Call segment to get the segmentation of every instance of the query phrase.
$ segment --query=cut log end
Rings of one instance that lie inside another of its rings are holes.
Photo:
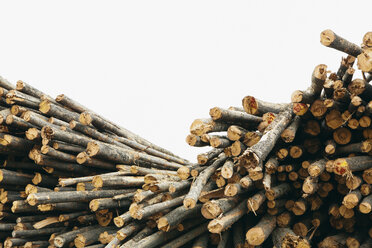
[[[118,227],[123,227],[125,223],[123,218],[119,216],[117,217],[115,217],[114,220],[114,224]]]
[[[212,201],[208,201],[210,202],[205,203],[202,208],[201,211],[202,215],[207,219],[213,219],[219,216],[222,212],[221,208],[216,204]]]
[[[261,245],[265,240],[265,234],[262,228],[251,228],[246,234],[246,238],[247,242],[251,245]]]
[[[322,45],[323,43],[323,45],[328,47],[329,46],[332,44],[336,37],[334,32],[332,30],[328,29],[323,31],[322,31],[320,35],[320,41]]]
[[[218,219],[214,219],[216,220],[212,220],[208,225],[208,228],[209,232],[213,233],[217,233],[218,234],[222,232],[223,230],[223,225],[219,223],[219,220]]]
[[[79,118],[79,122],[83,124],[84,125],[89,125],[91,124],[93,119],[92,120],[92,116],[89,113],[85,112],[84,112],[80,114]]]
[[[161,217],[163,218],[161,218],[157,221],[157,225],[158,229],[164,231],[164,232],[168,232],[170,228],[167,218]]]
[[[185,198],[183,202],[183,204],[186,209],[190,209],[194,208],[196,204],[196,200],[189,198]]]
[[[251,96],[247,96],[243,98],[242,103],[244,109],[248,114],[257,115],[258,111],[258,104],[255,98],[256,97]]]

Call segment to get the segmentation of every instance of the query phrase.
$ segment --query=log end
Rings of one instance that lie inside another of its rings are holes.
[[[244,167],[248,169],[257,167],[260,163],[260,158],[252,151],[248,149],[239,157],[238,158],[238,166],[240,166]]]
[[[322,31],[320,35],[320,40],[321,44],[328,47],[329,46],[333,43],[336,37],[335,33],[332,30],[328,29],[323,31]]]
[[[27,198],[26,200],[29,205],[33,206],[37,205],[38,201],[36,195],[34,194],[30,194]]]
[[[186,209],[190,209],[194,208],[196,204],[196,200],[195,200],[191,198],[185,198],[183,202],[183,204]]]
[[[29,128],[25,133],[26,138],[29,140],[34,140],[40,137],[40,133],[38,129],[36,128]]]
[[[74,243],[77,248],[81,248],[85,247],[86,239],[82,234],[77,234],[76,238],[74,239]]]
[[[43,114],[47,114],[50,111],[51,105],[50,101],[48,100],[44,100],[40,102],[39,107],[40,112],[45,113]]]
[[[76,156],[76,160],[78,164],[84,164],[87,160],[89,158],[88,154],[84,151],[85,152],[81,152]]]
[[[57,96],[55,100],[57,101],[55,102],[59,102],[63,101],[64,97],[65,99],[65,95],[63,94],[61,94]]]
[[[98,175],[99,176],[94,176],[92,180],[92,185],[96,188],[102,188],[103,186],[103,181],[102,177]]]
[[[362,202],[359,206],[359,209],[361,213],[366,214],[370,213],[372,211],[372,207],[371,204],[370,204],[366,202]]]
[[[358,68],[364,72],[371,72],[372,70],[372,49],[370,48],[366,48],[368,49],[363,49],[363,52],[357,56],[357,64]]]
[[[252,227],[246,234],[246,238],[247,242],[251,245],[261,245],[265,240],[265,234],[262,228],[256,227]]]
[[[210,233],[215,233],[220,234],[223,230],[223,225],[219,223],[219,220],[217,219],[213,219],[215,220],[210,221],[207,227]]]
[[[247,96],[243,98],[242,103],[244,109],[248,114],[257,115],[258,113],[258,104],[255,98],[256,97],[251,96]]]
[[[91,210],[92,211],[94,212],[98,210],[100,205],[99,202],[99,200],[97,199],[95,199],[91,201],[90,200],[89,207]]]
[[[87,153],[90,157],[94,156],[99,152],[100,148],[98,144],[94,142],[89,142],[87,146],[86,153],[87,151]]]
[[[85,112],[84,112],[80,114],[79,118],[79,122],[83,124],[84,125],[89,125],[91,124],[93,119],[92,120],[92,116],[89,113]]]
[[[213,120],[218,120],[222,118],[222,112],[220,108],[216,107],[212,108],[211,108],[209,112],[209,113]]]
[[[170,228],[167,218],[163,217],[162,217],[158,220],[157,225],[158,229],[164,231],[164,232],[168,232]]]
[[[123,218],[119,216],[114,218],[114,222],[115,226],[119,227],[119,228],[124,226],[125,223]]]
[[[219,216],[222,212],[221,208],[212,200],[212,201],[207,202],[204,204],[203,205],[201,209],[201,212],[204,217],[204,218],[209,219],[214,219]]]
[[[333,172],[338,175],[344,175],[346,173],[350,173],[349,171],[349,167],[347,162],[346,159],[341,158],[336,160],[335,160],[333,164],[334,168],[333,167]]]
[[[294,103],[301,103],[303,99],[303,91],[299,90],[297,90],[293,92],[291,96],[291,102]]]
[[[293,110],[294,114],[299,115],[297,116],[302,116],[306,114],[308,110],[308,105],[303,103],[294,103],[293,106]]]
[[[180,179],[185,180],[190,176],[190,170],[187,166],[183,166],[181,167],[177,170],[177,174]]]

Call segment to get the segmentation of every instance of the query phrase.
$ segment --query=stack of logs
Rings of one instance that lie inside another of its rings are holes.
[[[338,70],[332,74],[324,64],[316,66],[312,73],[310,88],[293,92],[291,103],[269,103],[250,96],[244,97],[242,107],[216,108],[210,109],[210,118],[194,120],[186,139],[187,143],[196,147],[212,146],[210,151],[197,155],[197,163],[191,163],[115,124],[64,95],[53,98],[21,81],[15,86],[0,77],[0,152],[3,162],[0,171],[0,239],[6,248],[17,246],[28,248],[59,247],[121,248],[184,247],[202,248],[247,247],[305,248],[372,247],[372,87],[369,83],[372,79],[372,33],[365,34],[361,47],[340,37],[330,30],[321,32],[321,44],[347,53]],[[358,78],[353,78],[355,61],[362,74]]]
[[[177,169],[187,166],[194,166],[190,162],[168,151],[109,121],[64,95],[60,95],[55,99],[19,80],[15,86],[0,76],[0,156],[1,160],[0,177],[0,239],[1,247],[23,247],[32,248],[55,247],[119,247],[130,247],[142,238],[155,233],[156,220],[161,217],[160,213],[177,205],[186,189],[190,185],[190,181],[182,181],[177,174]],[[172,238],[195,226],[195,223],[185,223],[183,229],[174,231]],[[162,241],[155,236],[151,240]]]
[[[204,218],[208,220],[204,230],[214,234],[219,234],[223,242],[230,237],[230,247],[274,247],[278,248],[297,247],[372,247],[372,91],[372,87],[369,83],[372,79],[372,32],[365,34],[361,47],[342,38],[329,29],[321,33],[321,44],[346,53],[347,57],[342,59],[339,69],[335,72],[330,72],[324,64],[317,65],[312,73],[310,88],[293,92],[290,104],[277,104],[265,102],[248,95],[242,101],[243,107],[232,107],[225,109],[217,107],[210,109],[210,118],[194,120],[186,140],[189,145],[197,147],[212,146],[211,150],[198,156],[198,166],[185,166],[177,171],[182,178],[195,177],[191,187],[183,201],[183,207],[189,211],[199,207]],[[360,78],[354,77],[354,61],[360,71]]]

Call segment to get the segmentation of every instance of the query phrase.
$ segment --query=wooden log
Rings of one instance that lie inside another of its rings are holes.
[[[340,158],[336,159],[334,163],[334,173],[338,175],[350,174],[351,173],[357,171],[362,171],[368,169],[372,166],[372,161],[369,156],[355,156],[357,157]]]
[[[266,198],[271,201],[281,197],[282,196],[286,194],[290,193],[291,189],[290,185],[288,183],[284,183],[277,186],[273,187],[265,192]]]
[[[288,104],[285,104],[271,103],[260,100],[252,96],[247,96],[243,98],[242,103],[244,109],[246,113],[254,115],[260,116],[268,112],[277,113],[281,112],[287,105]]]
[[[150,216],[163,210],[171,208],[179,205],[182,204],[183,200],[184,200],[184,196],[180,196],[160,203],[156,203],[152,205],[146,206],[143,208],[136,209],[136,211],[131,211],[131,216],[135,219],[142,220],[140,219],[146,218]]]
[[[56,150],[63,151],[68,153],[72,153],[76,154],[85,151],[85,147],[78,146],[69,144],[64,142],[58,141],[52,141],[54,142],[50,145]]]
[[[200,136],[195,135],[193,134],[189,134],[186,138],[186,143],[187,143],[191,146],[198,147],[202,147],[207,146],[210,144],[201,140]]]
[[[127,248],[134,247],[135,243],[138,242],[143,239],[147,237],[153,233],[153,229],[148,227],[145,227],[128,241],[121,245],[120,248]]]
[[[88,176],[84,177],[66,178],[60,178],[59,181],[59,185],[63,186],[64,187],[74,185],[81,182],[90,182],[93,180],[94,176]],[[119,171],[115,172],[111,172],[98,175],[101,177],[109,177],[114,176],[127,175],[128,173],[129,172],[122,171]]]
[[[285,128],[281,134],[281,137],[282,139],[285,143],[289,143],[293,142],[294,139],[297,131],[299,127],[301,122],[301,118],[299,116],[295,116],[293,119],[293,120],[290,125],[286,128]]]
[[[372,53],[371,48],[364,48],[361,53],[357,56],[358,61],[357,62],[358,67],[361,71],[366,72],[371,72],[372,68],[371,64],[371,59],[370,57]]]
[[[8,80],[0,76],[0,87],[5,88],[3,89],[11,90],[15,89],[15,85],[11,84]]]
[[[232,198],[221,198],[216,200],[212,200],[205,203],[203,205],[201,209],[201,212],[205,219],[214,219],[230,210],[236,206],[241,200],[242,199],[238,197],[234,197]]]
[[[223,149],[221,148],[214,148],[208,152],[200,154],[197,156],[198,164],[203,165],[208,164],[206,163],[216,157],[223,152]]]
[[[362,49],[357,45],[353,43],[352,43],[345,39],[339,36],[329,29],[322,31],[320,35],[321,41],[321,43],[325,46],[330,47],[335,49],[346,53],[354,57],[356,57],[360,54],[362,53]]]
[[[49,98],[47,99],[55,103],[54,99],[53,99],[49,96],[46,95],[46,94],[30,85],[20,80],[16,82],[16,90],[24,93],[34,97],[37,98],[42,98],[43,96]]]
[[[258,223],[258,224],[251,228],[246,234],[246,238],[249,244],[252,245],[261,245],[269,236],[276,226],[276,216],[266,215],[261,218],[261,219]]]
[[[176,208],[167,214],[162,217],[158,219],[157,224],[158,229],[167,232],[177,227],[177,225],[187,218],[189,218],[192,216],[196,216],[200,214],[200,210],[202,206],[201,204],[197,204],[195,208],[191,209],[187,209],[183,206],[180,206]]]
[[[124,240],[129,236],[138,231],[145,226],[142,223],[138,222],[133,222],[117,231],[116,236],[116,237],[119,241],[123,241]]]
[[[48,155],[39,154],[36,158],[35,160],[36,164],[53,168],[63,171],[74,173],[78,175],[91,175],[95,173],[88,167],[75,163],[62,162],[52,157],[46,156]]]
[[[163,168],[172,169],[176,170],[182,166],[182,165],[172,162],[170,162],[161,158],[146,154],[130,150],[125,149],[108,144],[96,141],[92,142],[89,142],[87,146],[87,154],[92,157],[96,156],[113,162],[128,164],[137,164],[141,161],[152,163],[154,167],[157,166]]]
[[[34,97],[23,93],[19,91],[15,90],[9,90],[7,94],[6,95],[6,103],[10,105],[17,104],[22,106],[29,107],[35,109],[37,109],[40,102],[40,99]]]
[[[127,199],[119,200],[115,200],[111,198],[98,198],[100,199],[95,199],[91,201],[90,200],[89,207],[91,210],[91,211],[95,212],[99,210],[115,208],[120,208],[129,207],[132,202],[131,201]]]
[[[327,75],[327,66],[323,64],[321,64],[316,66],[312,74],[311,83],[310,87],[305,91],[296,91],[292,94],[291,101],[294,103],[312,103],[316,100],[315,99],[319,97],[321,92],[323,88],[323,85],[326,79]]]
[[[32,183],[32,181],[33,175],[16,172],[4,169],[0,169],[0,184],[3,185],[9,185],[7,184],[14,185],[20,185],[25,186],[30,183]]]
[[[128,130],[124,128],[117,125],[113,125],[112,123],[101,117],[91,112],[85,112],[81,113],[78,121],[84,125],[88,125],[92,124],[102,130],[107,130],[117,135],[134,141],[147,147],[150,147],[163,153],[165,153],[174,157],[178,157],[166,149],[165,149],[151,143]]]
[[[74,238],[74,243],[77,248],[80,248],[93,244],[98,241],[99,235],[100,234],[106,231],[116,230],[115,229],[117,228],[110,226],[112,227],[98,227],[92,230],[87,231],[77,234],[75,240]]]
[[[249,198],[248,199],[246,203],[247,204],[247,208],[251,211],[255,213],[261,206],[265,201],[266,199],[265,191],[263,190],[261,190]]]
[[[66,202],[83,201],[90,201],[94,199],[103,198],[107,198],[115,196],[113,195],[128,193],[134,191],[130,189],[119,189],[117,190],[109,190],[89,191],[85,191],[51,192],[46,192],[31,194],[27,197],[27,202],[32,206],[39,204],[62,203]]]
[[[291,121],[292,113],[291,111],[286,111],[281,113],[273,123],[271,123],[271,128],[261,139],[258,143],[251,147],[246,150],[238,159],[238,165],[247,168],[254,168],[260,165],[265,160],[267,156],[270,152],[283,131],[289,123]]]
[[[235,125],[231,125],[228,129],[227,132],[227,136],[231,141],[235,141],[243,139],[245,135],[245,134],[249,131],[239,126]]]
[[[200,174],[192,184],[189,192],[185,197],[184,201],[184,205],[187,209],[195,207],[198,198],[202,190],[203,186],[205,186],[208,180],[211,176],[217,169],[219,167],[226,161],[227,157],[223,154],[221,154],[218,159],[205,169]]]
[[[318,247],[320,248],[337,247],[344,247],[346,244],[347,234],[345,233],[338,233],[338,234],[331,236],[329,236],[324,239],[319,243]]]
[[[82,135],[78,135],[74,133],[61,130],[57,128],[50,126],[44,126],[41,130],[41,136],[43,139],[52,140],[56,140],[61,141],[79,146],[85,147],[89,144],[88,143],[92,141],[92,139]]]
[[[107,177],[101,177],[98,175],[93,178],[92,183],[94,187],[99,188],[111,186],[124,188],[125,187],[136,187],[141,186],[145,183],[144,178],[145,177],[135,177],[127,176]]]
[[[13,231],[12,233],[12,237],[15,238],[27,238],[36,236],[40,237],[45,235],[49,235],[56,232],[60,232],[67,229],[64,227],[55,227],[53,228],[46,228],[31,230],[21,230]]]
[[[223,121],[233,123],[243,123],[246,125],[248,124],[253,126],[253,127],[258,125],[262,120],[262,118],[244,112],[229,110],[224,109],[216,107],[215,107],[211,109],[209,113],[211,117],[214,121]]]
[[[247,211],[247,206],[245,201],[240,202],[237,206],[228,211],[220,217],[217,218],[208,223],[208,228],[209,232],[214,233],[220,233],[227,229],[233,224],[241,218]]]

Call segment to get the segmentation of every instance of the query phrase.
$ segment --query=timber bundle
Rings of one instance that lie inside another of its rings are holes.
[[[0,106],[0,156],[2,160],[0,171],[0,235],[1,247],[24,247],[31,248],[54,247],[106,247],[149,247],[145,244],[132,246],[150,235],[150,240],[163,241],[156,232],[156,221],[163,212],[177,205],[190,181],[181,182],[176,170],[186,165],[193,166],[187,161],[98,115],[65,95],[60,95],[54,99],[28,84],[19,80],[15,86],[0,76],[0,91],[1,95]],[[194,227],[194,222],[183,226],[184,233]],[[183,232],[176,230],[169,234],[175,237]]]
[[[177,171],[185,178],[190,174],[195,179],[183,201],[184,208],[190,210],[200,207],[202,216],[209,221],[205,227],[211,234],[219,234],[222,243],[230,236],[234,247],[274,247],[279,248],[296,247],[300,248],[309,247],[372,247],[372,128],[371,124],[372,112],[372,87],[369,83],[372,79],[372,32],[365,34],[361,47],[348,41],[328,29],[321,33],[321,44],[346,53],[347,57],[342,59],[339,69],[333,73],[323,64],[317,65],[313,71],[309,88],[293,92],[290,103],[279,104],[266,102],[251,96],[243,97],[242,107],[231,107],[227,109],[216,107],[209,110],[210,118],[194,120],[190,128],[191,133],[186,139],[189,145],[198,147],[211,146],[211,150],[198,156],[198,166],[194,168],[186,167]],[[354,61],[361,73],[360,78],[354,77]]]
[[[250,96],[244,97],[242,107],[216,108],[210,109],[210,118],[198,119],[192,123],[186,140],[189,145],[197,147],[211,146],[210,151],[198,155],[196,163],[192,163],[150,142],[90,110],[67,96],[61,94],[54,99],[20,80],[15,86],[0,76],[0,152],[2,160],[0,171],[0,241],[4,247],[41,248],[45,247],[136,248],[161,247],[165,248],[186,247],[200,248],[213,247],[274,247],[278,248],[337,247],[372,247],[372,87],[369,83],[372,79],[372,32],[364,36],[362,46],[351,43],[329,30],[321,32],[321,44],[347,53],[337,72],[330,72],[325,64],[317,65],[313,71],[309,89],[294,91],[290,103],[269,103]],[[354,61],[361,73],[359,78],[354,77]]]

